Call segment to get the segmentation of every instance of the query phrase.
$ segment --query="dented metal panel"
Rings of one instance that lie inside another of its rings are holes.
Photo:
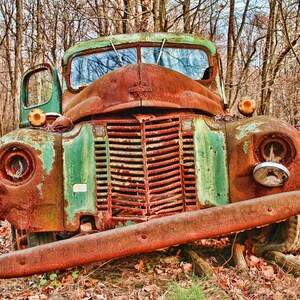
[[[223,205],[229,202],[228,195],[227,153],[225,140],[224,125],[214,123],[208,118],[204,119],[192,114],[166,114],[165,116],[145,115],[140,115],[130,119],[123,119],[91,124],[86,124],[81,127],[76,126],[73,131],[64,136],[63,144],[64,150],[64,169],[66,224],[67,229],[78,228],[80,216],[86,214],[94,215],[102,221],[100,228],[114,227],[121,222],[125,224],[128,221],[140,222],[157,217],[197,209],[201,206],[205,207]],[[74,184],[86,185],[86,191],[74,191]]]

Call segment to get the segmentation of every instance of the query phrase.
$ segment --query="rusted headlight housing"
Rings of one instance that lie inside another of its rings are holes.
[[[290,175],[289,171],[286,167],[281,164],[273,162],[264,162],[259,164],[254,168],[253,172],[253,176],[256,181],[257,182],[262,185],[268,187],[276,187],[281,186],[289,179]]]
[[[275,134],[273,134],[264,137],[259,143],[256,151],[258,158],[261,162],[268,161],[273,162],[282,163],[286,165],[290,163],[293,159],[295,155],[294,147],[292,141],[287,137]]]
[[[20,184],[25,182],[30,179],[33,174],[34,168],[34,159],[31,153],[23,148],[15,147],[11,147],[3,151],[0,155],[0,169],[1,179],[9,183],[16,184]]]

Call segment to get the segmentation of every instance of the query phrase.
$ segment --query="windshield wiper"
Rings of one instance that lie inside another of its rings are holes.
[[[158,57],[156,63],[157,65],[159,63],[163,50],[164,45],[166,41],[166,39],[165,37],[162,41],[161,47],[160,48]]]
[[[120,62],[122,67],[124,64],[121,56],[120,53],[118,53],[115,47],[115,45],[114,45],[112,40],[110,40],[111,45]]]

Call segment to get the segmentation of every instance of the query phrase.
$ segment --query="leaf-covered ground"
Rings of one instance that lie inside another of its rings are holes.
[[[228,261],[231,256],[232,245],[225,239],[219,240],[204,240],[193,246],[194,249],[199,249],[199,253],[212,267],[214,271],[212,278],[208,279],[196,277],[193,271],[193,265],[185,261],[180,248],[176,247],[150,253],[137,255],[89,265],[68,270],[24,278],[14,279],[0,279],[0,299],[27,299],[31,300],[42,299],[93,299],[100,300],[113,299],[117,300],[138,299],[146,300],[155,299],[224,299],[219,290],[225,291],[229,299],[268,299],[272,300],[291,299],[300,299],[300,279],[293,276],[283,271],[274,264],[268,263],[263,259],[255,256],[250,253],[246,253],[248,272],[243,272],[235,267],[229,266]],[[11,236],[10,228],[7,223],[0,223],[0,254],[12,251]]]

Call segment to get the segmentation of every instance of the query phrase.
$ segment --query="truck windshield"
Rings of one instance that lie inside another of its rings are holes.
[[[203,78],[205,70],[209,67],[208,57],[205,51],[200,49],[167,48],[167,47],[162,49],[161,55],[159,58],[160,48],[158,47],[142,47],[141,50],[142,62],[152,64],[157,64],[177,71],[193,79],[198,80]]]
[[[109,72],[126,65],[138,63],[137,48],[134,47],[114,50],[77,56],[72,59],[71,65],[70,84],[73,89],[88,85]],[[209,67],[209,62],[207,54],[204,50],[200,49],[179,48],[165,47],[141,47],[141,63],[157,64],[177,71],[193,79],[197,80],[205,78],[207,80],[205,72]]]
[[[77,56],[72,59],[71,68],[70,81],[72,89],[77,89],[80,87],[88,85],[109,72],[119,68],[126,65],[132,64],[137,62],[137,49],[135,48],[117,49],[117,53],[113,50],[104,52],[94,53],[86,55]]]

